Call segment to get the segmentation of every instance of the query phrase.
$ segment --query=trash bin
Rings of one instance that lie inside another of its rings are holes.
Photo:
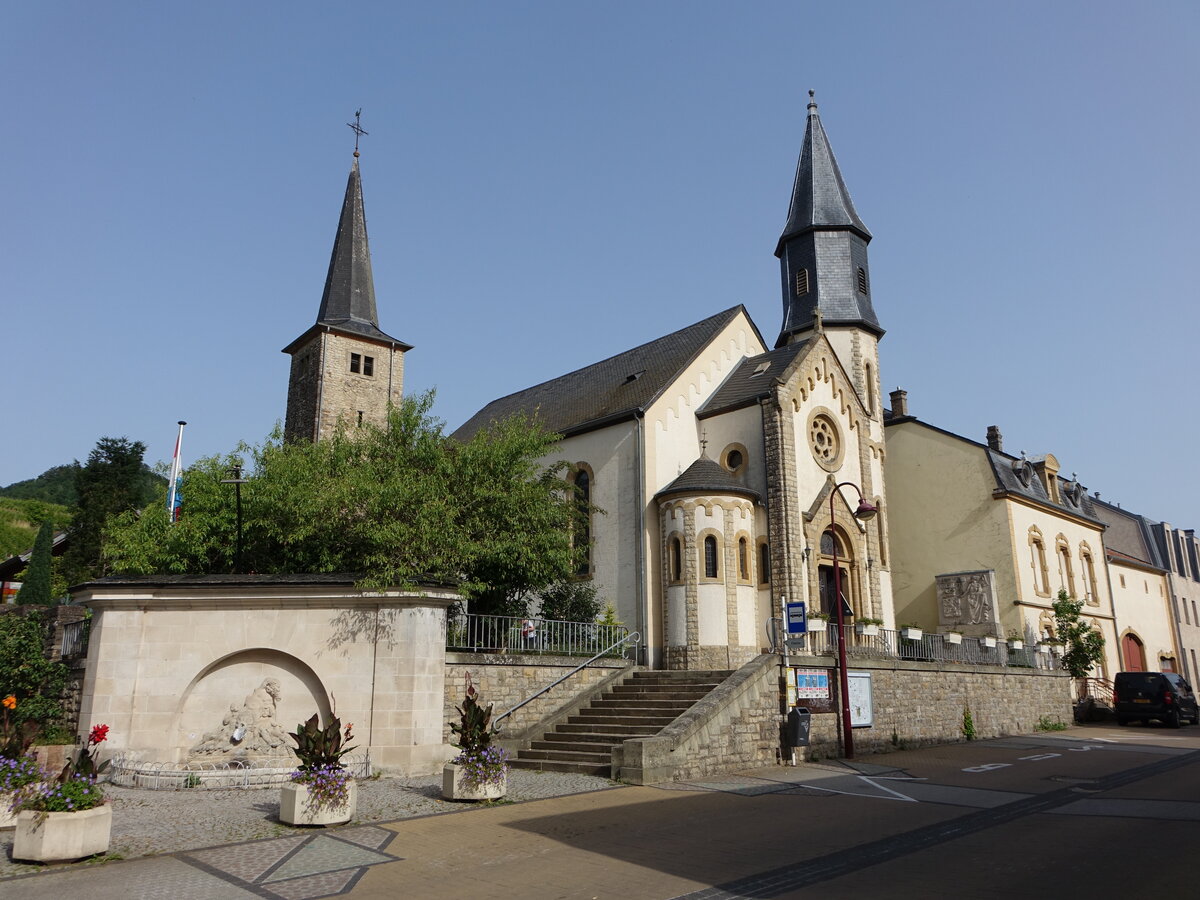
[[[811,714],[809,709],[802,707],[794,707],[787,716],[786,737],[788,745],[792,747],[809,747],[810,739]]]

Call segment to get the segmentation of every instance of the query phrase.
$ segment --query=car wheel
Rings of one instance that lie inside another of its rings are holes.
[[[1181,727],[1181,718],[1178,710],[1176,708],[1170,715],[1166,717],[1165,722],[1169,727],[1177,729]]]

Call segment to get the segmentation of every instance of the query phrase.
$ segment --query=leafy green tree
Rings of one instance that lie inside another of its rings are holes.
[[[47,520],[42,523],[35,540],[29,563],[24,573],[22,587],[17,596],[17,604],[50,605],[53,597],[51,581],[53,537],[54,530],[52,521]]]
[[[278,430],[259,446],[240,446],[234,454],[198,460],[186,470],[187,496],[180,521],[172,526],[166,514],[126,512],[115,519],[105,534],[105,568],[118,574],[198,574],[231,572],[234,565],[236,526],[233,488],[221,483],[234,463],[253,473],[243,485],[243,569],[259,573],[353,573],[362,589],[410,588],[423,580],[458,584],[478,611],[493,611],[505,601],[569,577],[576,559],[570,536],[576,505],[569,501],[561,465],[547,467],[541,462],[552,452],[556,439],[527,421],[513,420],[481,432],[463,444],[444,435],[442,423],[431,416],[432,394],[407,398],[391,412],[387,428],[363,424],[316,443],[284,442]]]
[[[579,622],[593,622],[605,607],[593,584],[585,581],[564,581],[551,585],[540,592],[540,614],[543,618]]]
[[[15,722],[35,721],[44,727],[60,723],[63,714],[60,699],[66,681],[67,669],[61,662],[51,662],[45,656],[47,629],[42,610],[14,611],[0,614],[0,697],[15,696],[17,704],[12,713]]]
[[[77,583],[103,574],[101,552],[103,530],[111,517],[144,507],[154,494],[144,476],[143,456],[146,448],[144,443],[126,438],[103,437],[98,441],[84,466],[76,463],[75,480],[78,503],[69,545],[63,559],[63,571],[69,583]]]
[[[1060,591],[1053,605],[1056,636],[1065,645],[1061,666],[1075,678],[1084,678],[1102,659],[1105,640],[1099,632],[1081,618],[1081,611],[1084,605],[1082,601],[1072,599],[1064,589]]]

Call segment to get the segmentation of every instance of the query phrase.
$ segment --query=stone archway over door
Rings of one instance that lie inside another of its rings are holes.
[[[1126,671],[1147,671],[1144,647],[1141,641],[1134,634],[1126,634],[1122,639],[1122,655]]]

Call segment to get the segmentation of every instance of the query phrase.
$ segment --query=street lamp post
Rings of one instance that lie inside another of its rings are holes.
[[[837,534],[835,528],[835,501],[842,488],[848,486],[854,488],[859,497],[859,504],[854,513],[855,519],[866,520],[871,518],[878,512],[877,507],[866,500],[860,488],[852,482],[844,482],[835,485],[830,494],[830,529],[833,547],[834,601],[837,611],[837,634],[844,759],[854,759],[854,749],[848,688],[847,657],[846,651],[844,602],[842,594]]]
[[[225,479],[220,483],[230,483],[235,485],[236,505],[236,528],[235,573],[241,574],[242,564],[243,540],[243,521],[241,485],[248,480],[242,478],[242,466],[234,464],[231,468],[230,473],[233,477],[229,479]]]

